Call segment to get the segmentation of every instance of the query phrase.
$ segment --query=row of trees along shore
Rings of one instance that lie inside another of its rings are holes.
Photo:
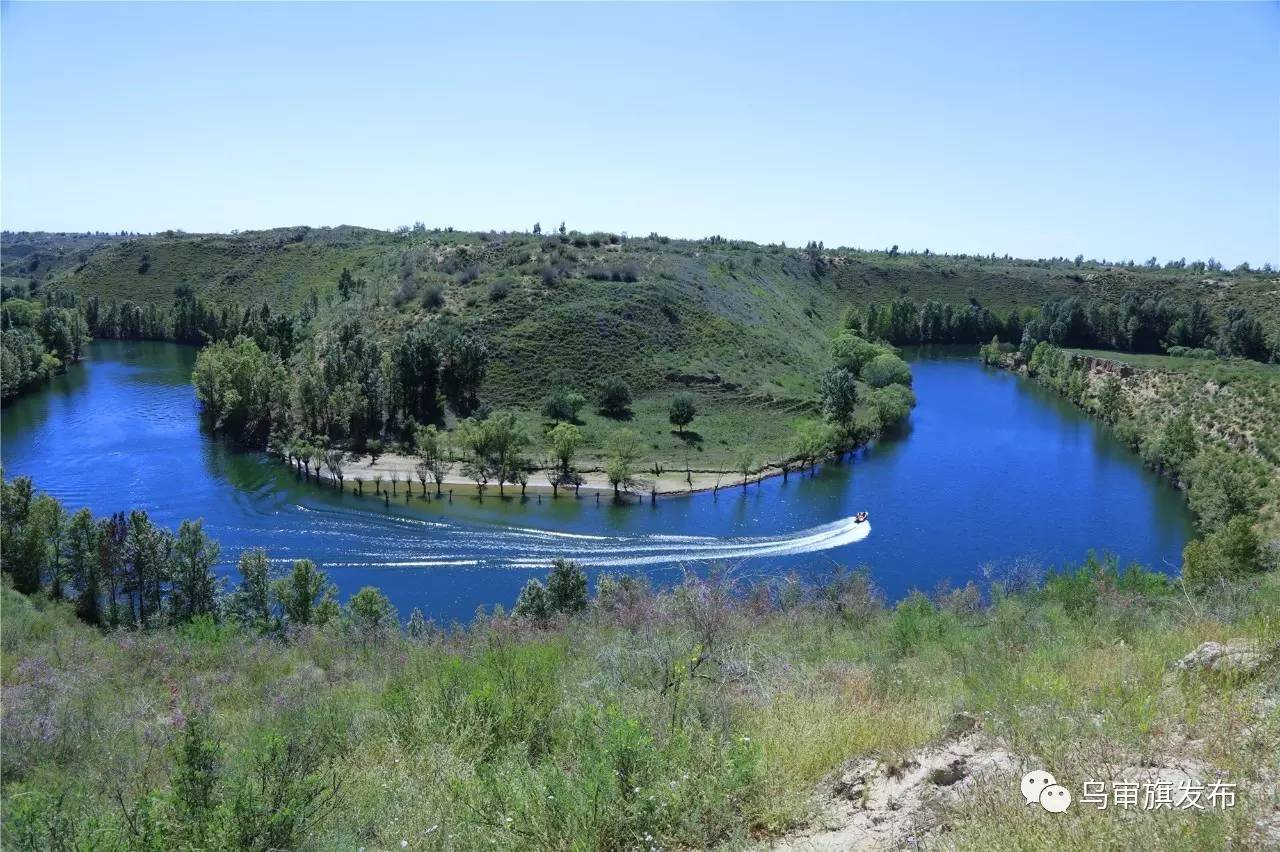
[[[18,592],[71,601],[80,620],[105,629],[150,629],[184,625],[200,619],[216,622],[232,621],[260,633],[283,636],[289,627],[338,625],[365,639],[402,626],[396,609],[379,589],[365,586],[340,606],[337,589],[310,559],[297,559],[285,573],[273,572],[267,552],[259,548],[242,551],[237,562],[238,582],[231,590],[215,570],[222,548],[204,530],[202,520],[184,520],[175,533],[153,523],[145,511],[135,510],[95,519],[87,508],[69,515],[59,500],[35,490],[29,476],[0,481],[0,543],[6,556],[2,569]],[[515,601],[513,613],[541,624],[557,614],[575,615],[587,606],[587,580],[582,568],[570,561],[555,559],[545,584],[532,578]],[[403,628],[412,637],[423,636],[430,626],[420,609],[414,608]]]

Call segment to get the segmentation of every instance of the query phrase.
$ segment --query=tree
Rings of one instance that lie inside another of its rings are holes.
[[[444,347],[441,380],[446,396],[460,414],[467,414],[476,407],[479,388],[487,374],[489,353],[487,348],[481,340],[468,334],[460,334],[448,339]]]
[[[348,602],[346,609],[346,616],[351,626],[364,642],[377,642],[397,623],[397,611],[383,592],[373,586],[366,586],[359,590]]]
[[[792,448],[793,455],[801,462],[802,466],[810,467],[832,450],[833,443],[831,432],[824,424],[812,421],[807,421],[798,426],[793,439]]]
[[[429,629],[425,618],[420,608],[415,607],[412,611],[405,628],[407,634],[410,639],[419,640],[426,638]]]
[[[213,571],[220,549],[220,545],[204,532],[202,520],[183,520],[172,548],[172,586],[170,592],[170,608],[172,620],[176,623],[185,623],[198,616],[218,614],[218,581]]]
[[[574,465],[575,455],[583,440],[582,432],[571,423],[562,422],[556,425],[548,434],[548,439],[552,456],[555,463],[555,469],[550,479],[554,496],[558,496],[558,488],[562,485],[576,484],[579,480]]]
[[[1194,586],[1203,587],[1221,579],[1228,579],[1241,576],[1259,569],[1261,561],[1261,546],[1257,535],[1253,530],[1249,518],[1237,514],[1222,529],[1202,539],[1193,539],[1184,547],[1182,573],[1185,581]]]
[[[415,445],[419,460],[418,465],[420,478],[423,478],[425,491],[425,480],[423,470],[429,472],[435,483],[437,495],[441,494],[441,487],[448,468],[448,460],[447,433],[443,433],[432,425],[418,429],[415,435]]]
[[[1266,486],[1266,470],[1259,462],[1217,446],[1209,446],[1185,466],[1190,483],[1188,494],[1189,503],[1203,531],[1212,532],[1222,529],[1234,516],[1251,515],[1262,505],[1263,490]]]
[[[459,441],[466,455],[463,465],[463,473],[476,483],[478,497],[482,500],[484,490],[493,473],[491,462],[490,433],[485,427],[483,422],[468,418],[460,423],[458,427]]]
[[[265,550],[259,548],[245,551],[241,554],[237,565],[241,580],[231,596],[230,609],[232,616],[246,626],[265,632],[272,624],[271,599],[271,585],[269,575],[269,561]]]
[[[576,563],[557,557],[548,576],[546,587],[546,596],[549,609],[555,612],[572,615],[585,611],[588,602],[586,573]]]
[[[288,376],[278,357],[262,351],[252,338],[240,336],[232,344],[222,340],[202,349],[197,356],[192,378],[197,397],[216,430],[225,431],[235,439],[254,446],[264,446],[271,429],[274,416],[284,408],[285,390],[288,386]]]
[[[549,619],[551,610],[546,589],[538,579],[529,579],[522,589],[513,610],[515,616],[527,619],[538,625],[544,624]]]
[[[755,458],[749,449],[744,448],[735,456],[735,468],[742,476],[742,488],[745,490],[748,483],[750,474],[755,466]]]
[[[857,385],[854,374],[844,367],[832,367],[823,374],[821,385],[821,394],[823,414],[829,420],[836,423],[845,423],[851,418],[859,400]]]
[[[516,482],[519,474],[528,468],[528,462],[522,453],[530,443],[530,438],[520,425],[514,412],[497,412],[481,423],[487,435],[487,447],[491,457],[491,466],[497,477],[499,484],[500,495],[505,497],[503,487],[506,482]]]
[[[103,622],[101,609],[102,583],[98,549],[98,529],[88,509],[81,509],[72,517],[67,536],[67,549],[69,574],[77,590],[76,612],[80,619],[90,624],[99,625]]]
[[[339,490],[342,490],[344,479],[344,464],[345,452],[338,448],[335,447],[325,450],[323,457],[325,464],[334,480]]]
[[[863,369],[862,374],[863,380],[873,387],[880,388],[892,384],[900,384],[906,386],[910,386],[912,378],[909,366],[900,358],[888,353],[875,356]]]
[[[124,589],[129,596],[132,621],[143,629],[150,627],[153,619],[160,611],[163,598],[163,589],[169,578],[169,567],[173,544],[172,534],[152,524],[146,512],[141,510],[134,510],[129,514],[127,535],[124,544],[126,566]]]
[[[692,422],[696,415],[696,403],[692,393],[683,392],[677,394],[672,400],[669,407],[669,421],[683,434],[684,428]]]
[[[398,388],[398,397],[406,414],[420,421],[434,421],[440,414],[438,401],[444,357],[438,338],[437,325],[432,322],[412,328],[398,340],[392,352],[393,371]]]
[[[1120,381],[1114,374],[1108,373],[1103,380],[1098,393],[1098,412],[1102,419],[1109,423],[1116,423],[1125,413],[1125,405]]]
[[[1224,354],[1245,357],[1264,361],[1268,350],[1262,325],[1247,309],[1237,306],[1227,308],[1226,316],[1220,328],[1218,338],[1218,348]]]
[[[639,454],[641,440],[639,435],[631,429],[624,428],[616,431],[610,436],[609,443],[610,457],[606,465],[606,474],[617,498],[620,492],[632,488],[635,465]]]
[[[336,597],[336,587],[329,583],[325,574],[319,570],[311,559],[296,560],[289,576],[273,583],[273,593],[288,623],[294,625],[321,624],[331,609]]]
[[[856,376],[860,375],[864,366],[879,355],[888,353],[886,347],[869,341],[851,332],[845,331],[834,339],[830,348],[831,356],[836,366],[842,367]]]
[[[597,400],[599,411],[606,416],[617,418],[623,418],[629,413],[629,409],[633,399],[630,387],[621,377],[613,376],[602,381],[598,387]]]
[[[1198,441],[1189,414],[1185,411],[1166,423],[1157,447],[1160,463],[1173,472],[1181,474],[1198,451]]]
[[[544,401],[542,411],[543,416],[549,420],[567,422],[576,422],[579,413],[586,401],[582,394],[570,390],[558,389],[548,396]]]

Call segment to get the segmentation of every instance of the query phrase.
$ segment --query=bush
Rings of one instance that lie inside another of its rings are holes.
[[[600,412],[606,416],[615,417],[621,417],[628,413],[633,399],[630,387],[622,378],[616,376],[605,379],[598,387],[597,401]]]
[[[503,280],[492,283],[489,289],[489,298],[491,302],[496,302],[505,299],[509,294],[511,290],[511,286],[510,282]]]
[[[1186,465],[1186,472],[1190,480],[1188,495],[1189,502],[1202,530],[1212,532],[1224,527],[1236,515],[1253,515],[1262,504],[1267,474],[1264,466],[1255,460],[1213,445],[1204,450]]]
[[[550,611],[571,615],[584,611],[588,605],[587,586],[587,579],[584,571],[574,562],[564,559],[556,559],[547,580],[546,589],[547,606]]]
[[[862,379],[873,387],[878,388],[883,388],[894,384],[910,386],[912,379],[910,368],[901,358],[891,354],[881,354],[873,358],[862,370]]]
[[[581,394],[573,391],[557,390],[543,400],[542,415],[549,420],[564,422],[575,422],[578,414],[587,401]]]
[[[1231,579],[1260,569],[1262,558],[1260,542],[1248,518],[1244,516],[1235,516],[1221,530],[1203,539],[1193,540],[1184,548],[1182,574],[1186,582],[1197,587],[1202,587],[1223,579]]]
[[[424,308],[430,311],[437,311],[444,307],[445,302],[444,289],[438,284],[432,284],[423,288],[421,295],[421,302]]]
[[[538,579],[530,579],[522,589],[512,612],[515,616],[528,619],[538,624],[544,623],[549,619],[551,611],[547,590]]]

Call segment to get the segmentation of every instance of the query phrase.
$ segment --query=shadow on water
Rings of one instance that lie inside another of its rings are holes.
[[[220,543],[226,572],[244,549],[262,545],[283,569],[292,558],[314,558],[347,596],[366,584],[380,586],[404,612],[416,605],[438,619],[467,619],[478,605],[511,604],[524,582],[557,555],[580,559],[590,570],[642,570],[657,582],[671,582],[685,566],[704,569],[715,561],[735,565],[740,576],[818,575],[838,565],[868,564],[889,597],[981,576],[983,566],[1028,558],[1052,565],[1080,559],[1091,547],[1159,567],[1174,563],[1190,532],[1190,517],[1178,492],[1142,467],[1134,455],[1073,407],[1037,385],[982,367],[968,351],[911,352],[918,404],[909,421],[868,448],[810,472],[653,503],[643,494],[624,506],[591,497],[464,499],[395,498],[389,502],[316,485],[259,453],[242,451],[201,431],[190,379],[195,350],[171,344],[104,341],[91,344],[89,360],[3,411],[3,459],[6,476],[26,474],[73,510],[86,505],[99,514],[140,506],[166,527],[199,516]],[[850,526],[853,513],[869,510],[874,531]]]

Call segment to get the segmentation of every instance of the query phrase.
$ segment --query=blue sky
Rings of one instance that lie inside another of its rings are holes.
[[[1217,257],[1227,263],[1280,261],[1280,4],[766,5],[8,4],[2,5],[2,216],[5,229],[219,231],[295,224],[388,227],[419,221],[462,228],[527,229],[535,221],[575,228],[859,246],[1119,258]]]

